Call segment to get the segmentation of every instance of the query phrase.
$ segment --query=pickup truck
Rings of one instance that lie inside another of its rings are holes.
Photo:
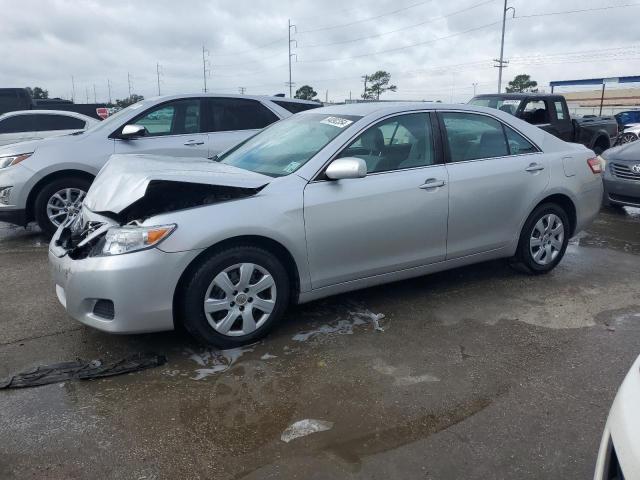
[[[505,94],[488,94],[475,96],[468,103],[472,105],[494,108],[507,112],[540,128],[568,142],[581,143],[598,154],[614,145],[618,136],[618,124],[614,117],[594,117],[575,119],[571,119],[565,98],[561,95],[532,93],[507,93]]]

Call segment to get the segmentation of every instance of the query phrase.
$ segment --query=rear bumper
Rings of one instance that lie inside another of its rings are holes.
[[[602,205],[603,189],[602,181],[600,181],[590,183],[590,188],[579,193],[576,204],[576,229],[575,227],[574,235],[586,228],[594,221],[600,211]]]
[[[173,305],[174,293],[181,274],[200,251],[193,251],[174,253],[167,253],[155,248],[127,254],[104,257],[92,257],[75,260],[66,255],[62,249],[54,245],[55,235],[49,249],[49,261],[58,299],[71,317],[84,324],[103,331],[114,333],[140,333],[174,329],[173,314]],[[113,306],[112,315],[104,316],[104,309],[95,306],[102,299]]]

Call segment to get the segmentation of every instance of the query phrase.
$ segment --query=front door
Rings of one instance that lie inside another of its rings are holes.
[[[441,112],[440,116],[445,133],[445,147],[448,151],[449,195],[449,210],[447,252],[447,259],[457,258],[500,248],[518,238],[520,225],[529,214],[533,204],[549,183],[549,171],[545,155],[523,136],[494,118],[487,115],[457,112]]]
[[[367,164],[368,174],[364,178],[333,181],[321,177],[307,185],[304,194],[304,211],[309,263],[313,289],[330,285],[442,261],[445,256],[448,201],[448,181],[446,167],[442,165],[434,147],[434,136],[429,112],[390,117],[369,128],[359,136],[336,157],[362,157]]]
[[[137,154],[137,153],[166,155],[180,157],[208,157],[207,133],[203,131],[203,127],[201,119],[201,100],[197,97],[166,102],[151,108],[128,123],[132,124],[141,125],[147,129],[147,135],[127,140],[117,139],[115,143],[115,153]]]

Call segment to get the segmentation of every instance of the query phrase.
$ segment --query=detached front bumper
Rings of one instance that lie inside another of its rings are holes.
[[[174,329],[173,314],[173,297],[179,278],[189,264],[201,251],[166,253],[156,248],[120,255],[71,259],[62,247],[55,244],[58,235],[54,235],[49,250],[49,260],[58,298],[71,317],[91,327],[113,333],[140,333]]]
[[[594,480],[607,480],[611,478],[621,478],[614,475],[617,470],[621,471],[625,480],[640,480],[640,441],[638,441],[638,432],[640,432],[640,357],[638,357],[626,377],[617,393],[609,414],[602,438],[595,471]]]

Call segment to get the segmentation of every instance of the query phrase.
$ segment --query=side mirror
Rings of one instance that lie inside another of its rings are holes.
[[[147,132],[146,127],[139,125],[132,124],[128,124],[124,126],[120,135],[120,138],[125,139],[130,139],[136,137],[145,136]]]
[[[328,166],[325,173],[328,178],[332,180],[362,178],[367,175],[367,168],[366,163],[363,159],[354,157],[337,158]]]

